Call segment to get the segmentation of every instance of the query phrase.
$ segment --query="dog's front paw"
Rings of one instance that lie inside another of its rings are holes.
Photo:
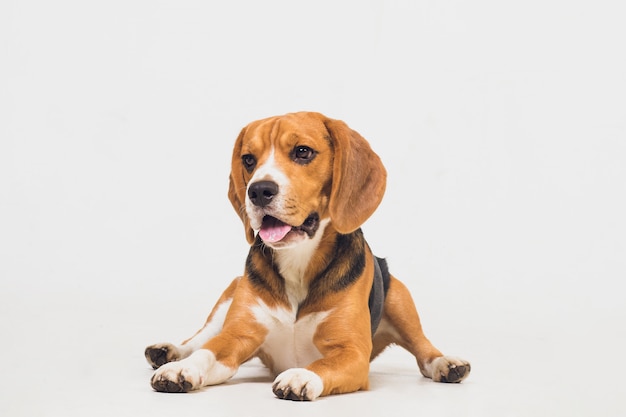
[[[457,383],[462,381],[470,374],[471,366],[469,362],[459,358],[447,356],[442,356],[433,360],[429,367],[431,372],[431,377],[435,382]]]
[[[285,371],[276,377],[272,387],[274,393],[278,398],[299,401],[311,401],[319,397],[323,390],[323,383],[320,377],[315,373],[303,368],[294,368]]]
[[[187,366],[183,362],[173,362],[167,363],[157,369],[151,379],[151,384],[154,389],[159,392],[180,393],[187,392],[199,388],[203,385],[202,372],[194,366]]]
[[[144,354],[149,364],[155,369],[156,369],[167,363],[179,360],[181,357],[179,350],[176,346],[168,343],[161,343],[148,346],[145,350]]]

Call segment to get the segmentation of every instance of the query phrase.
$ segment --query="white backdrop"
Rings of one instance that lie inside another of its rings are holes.
[[[565,361],[573,379],[580,368],[602,369],[588,359],[621,354],[626,346],[625,313],[621,283],[626,274],[626,101],[625,6],[619,0],[579,1],[314,1],[10,1],[0,4],[0,266],[2,330],[8,342],[31,334],[15,320],[15,310],[34,315],[46,302],[61,305],[79,300],[113,310],[122,302],[138,326],[149,326],[147,310],[160,306],[187,311],[183,329],[161,328],[160,337],[188,337],[227,282],[242,271],[247,248],[242,228],[226,197],[231,147],[241,127],[255,119],[293,111],[314,110],[345,121],[369,140],[390,171],[385,202],[363,227],[372,247],[411,288],[435,339],[469,356],[502,349],[521,362],[528,353],[545,359],[536,372],[541,375],[552,362]],[[24,347],[14,341],[9,350],[18,356]],[[612,378],[589,371],[582,379]],[[485,355],[483,368],[498,371]],[[600,392],[588,405],[600,403]],[[40,314],[54,316],[53,307]]]

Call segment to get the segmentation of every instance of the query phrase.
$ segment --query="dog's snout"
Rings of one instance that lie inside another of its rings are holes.
[[[248,191],[248,195],[251,202],[255,205],[260,207],[264,207],[268,205],[272,200],[275,195],[278,194],[279,188],[277,184],[272,181],[259,181],[250,185]]]

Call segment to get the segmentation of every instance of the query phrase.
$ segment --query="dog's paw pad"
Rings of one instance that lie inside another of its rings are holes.
[[[432,379],[437,382],[452,383],[457,383],[462,381],[470,374],[471,368],[470,363],[462,359],[453,357],[443,356],[434,360],[431,365],[432,371]]]
[[[167,343],[162,343],[160,344],[155,344],[147,347],[144,353],[146,358],[148,362],[153,368],[153,369],[157,369],[163,365],[170,362],[175,361],[179,359],[179,355],[178,350],[174,345]]]
[[[319,397],[323,390],[323,383],[320,377],[313,372],[303,368],[294,368],[286,371],[277,376],[272,387],[274,393],[278,398],[297,401],[311,401]]]
[[[179,393],[186,392],[199,388],[202,384],[202,378],[199,371],[192,366],[186,365],[181,362],[172,362],[164,365],[157,369],[151,379],[151,384],[154,389],[159,392]]]
[[[151,380],[151,384],[154,390],[159,392],[178,393],[184,393],[190,391],[193,387],[191,383],[187,381],[181,372],[174,381],[169,379],[163,375],[159,375],[155,374]]]

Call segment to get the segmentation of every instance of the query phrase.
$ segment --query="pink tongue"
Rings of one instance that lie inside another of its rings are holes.
[[[283,239],[289,232],[291,230],[291,226],[288,225],[275,218],[267,216],[269,217],[264,218],[259,234],[263,241],[270,243],[274,243],[279,241]]]

